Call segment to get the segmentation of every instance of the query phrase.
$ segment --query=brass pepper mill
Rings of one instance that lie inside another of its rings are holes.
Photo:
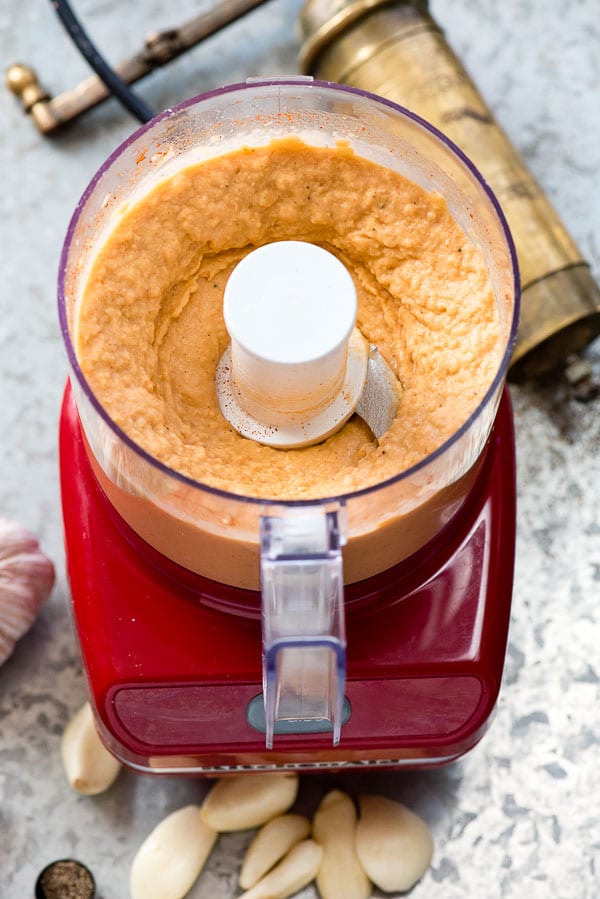
[[[481,171],[498,198],[510,226],[517,250],[522,280],[521,322],[509,376],[516,381],[539,376],[564,363],[569,355],[583,350],[600,332],[600,291],[585,260],[541,189],[506,136],[427,9],[427,0],[306,0],[299,16],[303,40],[299,62],[303,72],[324,80],[346,84],[378,94],[413,110],[454,140]]]

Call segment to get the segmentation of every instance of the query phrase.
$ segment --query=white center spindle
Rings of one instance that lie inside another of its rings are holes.
[[[279,446],[301,446],[321,440],[344,423],[354,410],[366,377],[367,349],[364,341],[354,329],[357,311],[356,291],[351,277],[344,265],[332,254],[318,246],[300,241],[282,241],[263,246],[248,254],[235,268],[227,283],[224,296],[224,320],[231,339],[231,346],[221,361],[217,375],[217,389],[222,412],[238,431],[258,441]]]

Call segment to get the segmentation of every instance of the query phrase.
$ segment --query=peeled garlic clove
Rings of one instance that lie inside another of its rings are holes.
[[[236,775],[218,780],[207,796],[202,807],[202,815],[204,822],[214,829],[222,832],[248,829],[261,826],[271,819],[285,812],[294,802],[297,794],[299,781],[298,775],[291,773],[267,773],[263,774]]]
[[[249,890],[242,895],[239,899],[286,899],[310,883],[316,876],[323,858],[323,850],[314,840],[305,840],[296,844],[277,866]],[[338,893],[338,899],[346,899],[345,893]]]
[[[54,564],[43,554],[35,537],[18,523],[0,518],[0,664],[10,656],[14,649],[16,642],[28,631],[36,617],[41,606],[51,591],[55,578]]]
[[[117,777],[121,767],[119,761],[112,756],[102,743],[97,732],[90,703],[86,702],[75,715],[64,730],[61,742],[61,752],[64,768],[71,786],[78,792],[85,795],[96,795],[108,789]]]
[[[130,876],[130,887],[131,899],[182,899],[188,892],[199,875],[217,839],[217,833],[202,821],[201,806],[189,805],[170,814],[158,824],[141,845],[133,861]]]
[[[356,850],[361,863],[371,880],[384,892],[402,892],[410,889],[422,876],[430,864],[433,853],[433,841],[429,830],[421,818],[401,803],[379,795],[362,795],[359,799],[361,813],[356,832]]]
[[[317,885],[322,899],[367,899],[371,894],[371,885],[359,861],[355,848],[356,824],[357,818],[355,806],[349,796],[338,790],[333,790],[324,797],[319,806],[313,820],[313,837],[323,847],[324,855],[317,877]]]
[[[310,832],[310,822],[306,817],[294,814],[284,814],[273,819],[263,826],[250,844],[245,854],[239,879],[240,886],[244,889],[248,889],[260,880],[295,844],[307,837]]]

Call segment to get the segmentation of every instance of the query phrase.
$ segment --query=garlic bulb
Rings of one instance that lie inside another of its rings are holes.
[[[12,654],[16,643],[29,629],[36,617],[40,607],[51,591],[55,578],[54,565],[41,551],[37,540],[29,531],[16,522],[0,518],[0,665]]]

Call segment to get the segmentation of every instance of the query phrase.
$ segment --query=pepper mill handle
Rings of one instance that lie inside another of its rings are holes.
[[[39,131],[45,133],[54,130],[57,124],[56,118],[53,114],[50,105],[51,96],[41,85],[37,74],[33,68],[21,63],[15,63],[8,67],[6,74],[6,86],[19,100],[24,112],[31,115]]]

